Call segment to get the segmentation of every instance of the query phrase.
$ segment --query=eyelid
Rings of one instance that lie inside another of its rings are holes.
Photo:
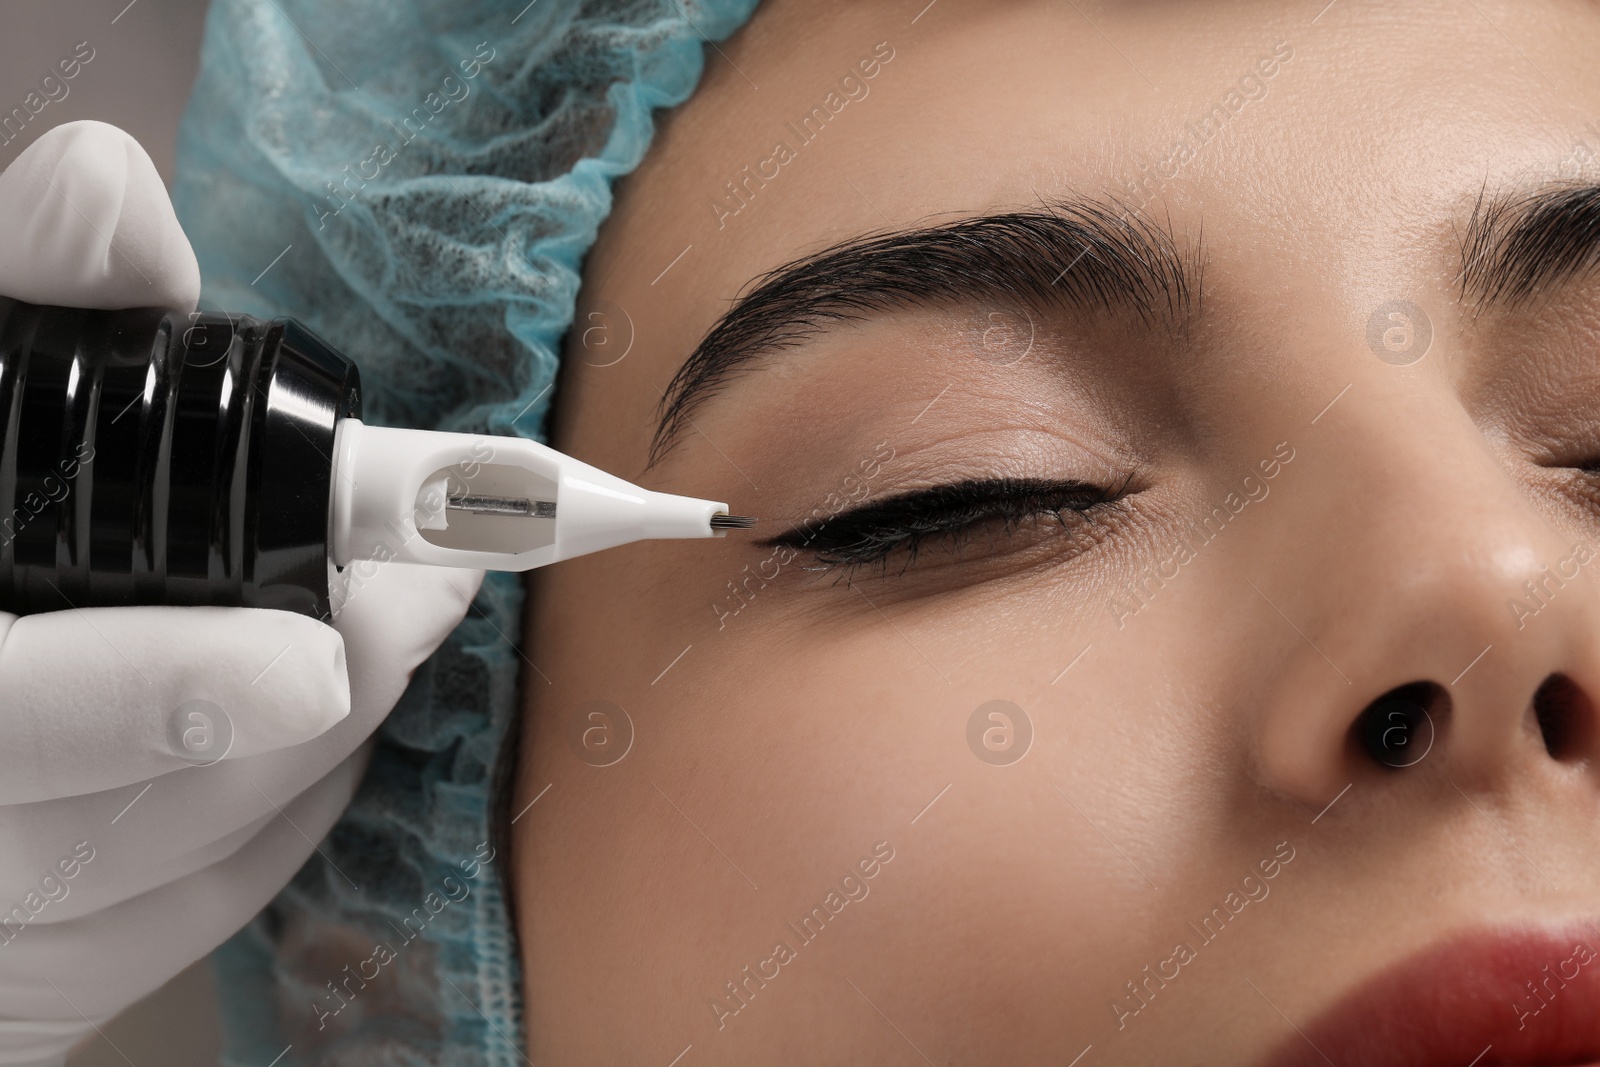
[[[813,549],[819,565],[813,569],[849,568],[883,561],[899,549],[910,549],[909,567],[921,543],[927,539],[957,540],[962,532],[986,522],[1004,520],[1008,532],[1025,520],[1052,514],[1066,524],[1064,513],[1084,514],[1122,499],[1134,477],[1130,472],[1115,488],[1074,479],[1022,478],[973,479],[908,491],[837,513],[817,525],[801,524],[762,542],[766,545]]]

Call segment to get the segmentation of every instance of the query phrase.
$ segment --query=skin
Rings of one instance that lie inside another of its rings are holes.
[[[917,5],[771,0],[710,61],[701,89],[666,119],[585,265],[580,324],[570,337],[553,445],[650,488],[725,501],[775,535],[845,492],[879,496],[965,477],[1006,473],[1137,481],[1127,507],[1092,533],[1043,521],[843,576],[804,570],[806,553],[738,601],[729,588],[773,555],[753,537],[637,544],[535,572],[529,602],[527,712],[514,804],[513,860],[532,1063],[685,1063],[1067,1063],[1092,1043],[1094,1063],[1255,1063],[1365,978],[1441,938],[1494,920],[1548,922],[1600,914],[1600,791],[1591,695],[1600,691],[1600,597],[1588,566],[1523,625],[1507,604],[1578,545],[1600,542],[1600,516],[1576,464],[1600,453],[1600,291],[1591,279],[1550,291],[1524,309],[1475,313],[1457,289],[1460,232],[1479,193],[1573,173],[1572,142],[1600,145],[1600,18],[1591,4],[1417,4],[1321,3],[1074,4],[943,0],[911,23]],[[730,302],[760,272],[860,233],[1032,206],[1053,195],[1116,193],[1281,41],[1294,55],[1143,211],[1182,238],[1204,234],[1204,310],[1184,342],[1062,316],[1037,320],[1030,350],[983,306],[885,316],[816,339],[730,381],[659,465],[644,467],[661,389]],[[711,201],[881,41],[895,55],[820,136],[720,228]],[[1350,736],[1362,709],[1396,685],[1435,682],[1434,744],[1412,768],[1379,767]],[[1138,1014],[1120,1019],[1115,1004],[1250,873],[1268,890]],[[1186,528],[1288,450],[1258,498],[1134,612],[1127,585],[1178,546]],[[1375,308],[1399,297],[1419,304],[1433,325],[1427,355],[1405,367],[1376,358],[1366,333]],[[995,698],[1021,706],[1035,734],[1021,761],[996,767],[968,748],[968,718]],[[593,699],[626,708],[634,739],[621,761],[591,767],[568,742]],[[894,855],[809,944],[790,928],[882,841]],[[1533,695],[1551,675],[1567,676],[1574,739],[1558,759],[1540,741]],[[795,955],[733,1015],[710,1006],[783,940]]]

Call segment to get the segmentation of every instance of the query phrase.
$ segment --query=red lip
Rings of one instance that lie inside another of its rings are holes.
[[[1391,1067],[1571,1067],[1600,1063],[1600,923],[1589,921],[1553,928],[1508,928],[1474,932],[1431,947],[1376,975],[1291,1038],[1264,1062],[1271,1067]]]

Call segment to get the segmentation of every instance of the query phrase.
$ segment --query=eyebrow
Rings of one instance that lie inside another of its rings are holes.
[[[1480,307],[1495,304],[1513,307],[1524,304],[1542,290],[1576,280],[1600,266],[1600,184],[1559,183],[1533,190],[1505,193],[1490,197],[1481,191],[1461,242],[1460,298],[1475,301]]]
[[[659,420],[646,468],[664,458],[700,405],[761,356],[797,346],[830,329],[892,310],[951,307],[988,300],[1045,311],[1064,307],[1090,313],[1131,310],[1148,329],[1164,328],[1182,336],[1199,310],[1202,256],[1200,239],[1181,244],[1170,231],[1116,201],[1059,198],[1034,209],[964,218],[940,225],[885,231],[856,237],[776,267],[754,279],[673,376],[658,405]]]

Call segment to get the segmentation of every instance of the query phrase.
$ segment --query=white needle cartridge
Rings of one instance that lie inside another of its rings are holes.
[[[366,426],[356,418],[343,418],[336,423],[329,541],[331,562],[341,567],[362,559],[393,560],[439,566],[521,571],[643,539],[719,537],[729,529],[749,529],[755,519],[729,515],[725,503],[648,491],[537,442],[522,438]]]

